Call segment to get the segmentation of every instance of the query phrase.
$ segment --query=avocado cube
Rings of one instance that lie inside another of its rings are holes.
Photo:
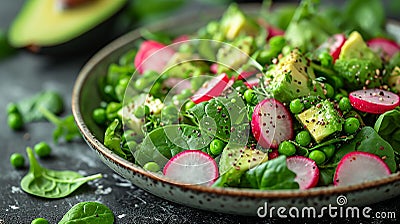
[[[330,101],[325,100],[297,115],[297,118],[305,128],[309,131],[311,135],[317,143],[320,143],[329,136],[342,130],[343,119]]]

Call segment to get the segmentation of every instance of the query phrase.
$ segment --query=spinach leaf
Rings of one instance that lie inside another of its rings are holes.
[[[233,93],[226,97],[217,97],[205,102],[199,104],[192,108],[189,112],[195,119],[195,123],[198,124],[200,129],[213,134],[218,138],[226,142],[241,144],[246,143],[249,135],[249,124],[247,114],[247,108],[244,104],[243,100],[239,97],[237,93]]]
[[[77,172],[69,171],[58,171],[47,169],[41,166],[36,159],[32,150],[29,146],[26,148],[30,164],[30,169],[27,175],[23,177],[20,184],[22,189],[27,193],[41,197],[48,198],[61,198],[67,196],[73,192],[79,187],[83,184],[89,181],[103,177],[101,174],[91,175],[93,176],[84,177]]]
[[[38,109],[43,107],[49,111],[54,114],[59,114],[63,112],[64,108],[64,103],[62,98],[59,93],[52,91],[43,91],[31,97],[16,103],[20,113],[23,116],[24,122],[31,122],[40,120],[45,118],[43,113]]]
[[[295,180],[296,174],[287,168],[286,161],[286,157],[282,155],[274,159],[268,161],[248,170],[242,177],[241,184],[242,187],[250,187],[256,189],[266,190],[289,189],[298,189],[299,187],[298,183]]]
[[[354,151],[359,151],[368,152],[376,155],[382,158],[388,166],[392,172],[396,172],[396,164],[394,156],[394,151],[391,145],[382,138],[378,134],[372,127],[365,126],[355,137],[349,144],[344,144],[335,154],[332,161],[336,162],[340,161],[343,156],[348,153]]]
[[[340,32],[338,30],[332,22],[332,20],[324,17],[321,13],[318,13],[318,1],[314,0],[303,0],[298,7],[294,13],[293,17],[287,28],[285,33],[285,37],[291,46],[299,48],[303,52],[310,50],[327,40],[328,37],[334,33]]]
[[[39,110],[47,120],[54,124],[56,127],[53,132],[53,138],[54,142],[58,142],[58,141],[62,136],[68,142],[73,140],[76,137],[81,137],[81,136],[80,132],[75,123],[74,119],[72,115],[67,116],[62,119],[58,117],[50,111],[44,107],[39,107]]]
[[[105,132],[104,139],[104,145],[108,148],[110,149],[118,155],[126,159],[128,158],[128,157],[121,147],[121,135],[119,130],[117,129],[120,129],[120,123],[118,119],[115,119],[107,128]]]
[[[184,124],[175,124],[173,125],[169,125],[155,129],[148,134],[140,145],[136,149],[133,153],[136,162],[143,166],[145,163],[152,161],[156,162],[161,167],[163,167],[171,157],[187,149],[195,149],[205,151],[213,138],[209,133],[201,130],[197,127]]]
[[[388,111],[380,115],[376,121],[374,127],[375,131],[384,139],[391,144],[391,145],[396,152],[400,153],[400,107],[398,107],[390,111]]]
[[[317,185],[324,186],[325,186],[333,183],[333,179],[336,168],[337,167],[333,167],[321,168],[320,166],[319,171],[320,171],[319,184]]]
[[[114,223],[114,215],[112,211],[106,206],[98,202],[80,202],[72,207],[63,217],[58,224],[70,224],[75,223],[96,224],[94,223],[110,224]]]
[[[359,31],[365,39],[369,39],[378,36],[380,36],[385,33],[384,29],[385,21],[385,14],[383,5],[381,0],[352,0],[347,3],[344,9],[342,16],[337,19],[342,19],[342,28],[349,31],[354,30],[354,29]]]

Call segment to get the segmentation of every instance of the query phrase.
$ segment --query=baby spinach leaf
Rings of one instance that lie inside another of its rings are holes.
[[[256,189],[266,190],[289,189],[298,189],[299,187],[298,183],[295,180],[296,174],[292,171],[287,168],[286,161],[286,157],[282,155],[274,159],[268,161],[248,170],[242,177],[241,184],[242,187],[250,187]]]
[[[41,197],[48,198],[61,198],[67,196],[73,192],[79,187],[83,184],[89,181],[103,177],[101,174],[92,175],[92,176],[85,177],[76,172],[70,171],[58,171],[47,169],[41,166],[36,159],[32,150],[29,146],[26,148],[30,164],[30,169],[27,175],[22,179],[20,184],[22,189],[27,193]]]
[[[374,127],[375,131],[384,139],[391,144],[391,145],[396,152],[400,153],[400,107],[398,107],[394,109],[386,112],[380,115],[376,121]]]
[[[190,149],[205,150],[213,139],[213,137],[208,133],[201,130],[197,127],[184,124],[180,124],[178,125],[169,125],[155,129],[146,136],[135,152],[133,152],[136,162],[143,165],[148,162],[153,161],[158,163],[162,168],[171,157],[185,150]]]
[[[17,102],[17,106],[22,116],[23,116],[24,122],[31,122],[40,120],[45,118],[43,114],[39,109],[43,107],[49,111],[54,114],[59,114],[63,112],[64,108],[64,103],[62,98],[58,92],[52,91],[43,91],[29,98],[27,98],[19,102]]]
[[[77,223],[94,224],[99,223],[106,224],[110,224],[114,223],[114,215],[112,211],[106,206],[98,202],[80,202],[72,207],[63,217],[58,224],[68,224]]]
[[[340,161],[343,156],[348,153],[354,151],[359,151],[368,152],[376,155],[382,158],[388,166],[392,172],[396,172],[396,162],[394,156],[394,151],[391,145],[381,137],[378,134],[372,127],[366,126],[361,129],[361,130],[350,143],[343,145],[335,154],[332,161],[336,162]]]
[[[118,128],[120,123],[118,119],[115,119],[107,128],[105,132],[104,141],[104,145],[120,156],[126,159],[127,159],[127,156],[121,147],[121,136],[119,132],[118,133]]]
[[[53,113],[50,111],[45,107],[39,107],[40,108],[38,110],[42,113],[44,117],[56,126],[56,127],[53,132],[53,138],[54,142],[58,142],[58,141],[62,136],[68,142],[73,140],[76,137],[81,137],[81,136],[80,132],[75,123],[74,119],[72,115],[69,115],[62,119],[58,117]]]

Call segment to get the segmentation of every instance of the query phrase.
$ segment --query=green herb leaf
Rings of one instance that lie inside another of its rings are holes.
[[[59,222],[59,224],[68,224],[77,223],[94,224],[99,223],[106,224],[110,224],[114,223],[114,215],[112,211],[106,206],[98,202],[80,202],[72,207],[63,217]]]
[[[44,107],[39,107],[39,111],[42,113],[45,118],[56,126],[55,130],[53,132],[53,138],[54,142],[58,142],[58,141],[62,136],[68,142],[73,140],[76,137],[81,137],[81,136],[80,132],[75,123],[74,119],[72,115],[67,116],[62,119],[58,117],[50,111]]]
[[[398,107],[390,111],[388,111],[380,115],[376,121],[374,127],[375,131],[384,139],[388,142],[390,143],[390,144],[396,152],[400,153],[400,107]]]
[[[54,114],[59,114],[63,112],[64,108],[64,103],[62,98],[60,94],[54,91],[43,91],[29,98],[27,98],[21,101],[16,103],[20,113],[23,116],[24,122],[31,122],[40,120],[45,118],[39,109],[42,107]]]
[[[115,153],[124,158],[127,159],[127,157],[126,153],[122,150],[121,145],[121,136],[119,130],[118,132],[119,125],[120,123],[118,119],[115,119],[107,128],[105,132],[104,141],[104,145],[115,152]]]
[[[134,153],[135,161],[141,165],[145,164],[148,162],[156,162],[161,167],[163,167],[171,157],[187,149],[194,149],[206,151],[206,149],[213,138],[209,133],[202,131],[197,127],[184,124],[178,125],[169,125],[155,129],[147,135]]]
[[[282,155],[274,159],[268,161],[248,170],[242,177],[241,184],[242,187],[250,187],[256,189],[266,190],[289,189],[298,189],[299,187],[298,183],[295,180],[296,174],[287,168],[286,161],[286,157]]]
[[[22,179],[20,184],[22,189],[27,193],[41,197],[48,198],[61,198],[67,196],[73,192],[77,189],[83,184],[89,181],[103,177],[101,174],[92,175],[92,176],[85,177],[76,172],[72,171],[58,171],[47,169],[41,166],[36,159],[32,150],[29,146],[26,148],[30,164],[30,169],[27,175]]]

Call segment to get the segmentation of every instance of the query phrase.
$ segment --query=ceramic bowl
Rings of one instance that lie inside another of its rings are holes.
[[[140,37],[140,32],[135,30],[117,39],[101,50],[88,61],[81,71],[74,86],[72,98],[72,109],[75,120],[85,140],[103,162],[113,170],[137,186],[159,197],[178,203],[197,208],[219,212],[246,215],[257,215],[257,210],[261,215],[265,206],[277,208],[283,206],[287,208],[292,207],[300,208],[307,207],[321,208],[328,205],[337,206],[364,206],[400,195],[400,173],[398,172],[380,180],[344,187],[320,187],[307,190],[282,190],[266,191],[245,189],[223,188],[214,188],[203,186],[186,185],[167,180],[158,175],[151,173],[132,163],[118,156],[102,144],[104,130],[95,123],[91,116],[93,109],[97,107],[101,99],[97,87],[97,80],[106,74],[107,68],[112,62],[116,62],[119,57],[134,46],[134,42]],[[174,34],[192,32],[212,18],[218,18],[223,10],[207,11],[207,18],[195,15],[188,18],[165,22],[149,27],[150,30],[167,31]],[[254,12],[260,8],[256,6],[247,6],[243,9],[248,12]],[[398,29],[398,25],[391,26]]]

